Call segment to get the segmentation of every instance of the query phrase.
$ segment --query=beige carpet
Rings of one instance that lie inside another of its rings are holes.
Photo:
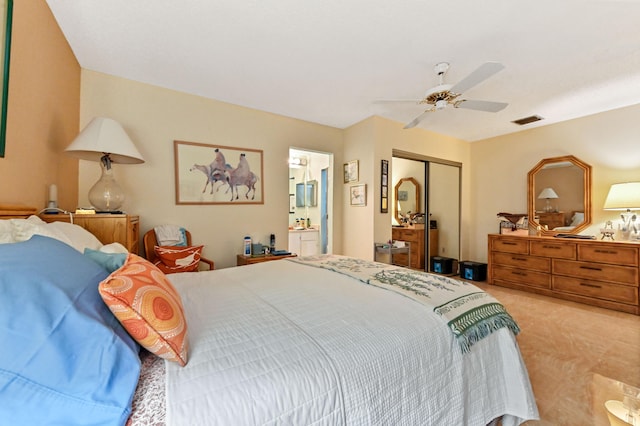
[[[527,367],[542,420],[526,422],[527,426],[569,425],[574,426],[599,425],[609,425],[604,403],[608,399],[622,399],[623,383],[640,389],[640,316],[613,311],[481,283],[475,283],[501,301],[518,323],[522,331],[518,337],[518,342]]]

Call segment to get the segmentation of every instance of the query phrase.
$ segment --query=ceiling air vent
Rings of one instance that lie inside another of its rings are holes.
[[[524,125],[539,121],[543,119],[543,118],[537,115],[533,115],[531,116],[512,121],[514,123],[520,125]]]

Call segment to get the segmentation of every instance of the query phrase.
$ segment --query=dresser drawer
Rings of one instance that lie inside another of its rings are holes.
[[[392,229],[392,236],[394,240],[407,241],[414,243],[417,243],[420,234],[413,229]],[[423,235],[423,233],[419,233]]]
[[[555,274],[595,280],[612,282],[627,285],[638,286],[638,268],[605,264],[594,263],[553,259],[552,264],[552,272]]]
[[[578,260],[584,261],[608,263],[619,265],[638,266],[638,248],[634,247],[617,246],[609,244],[600,246],[599,245],[579,246],[578,249]]]
[[[544,241],[530,241],[530,255],[567,259],[576,259],[576,244],[564,242]]]
[[[502,238],[500,239],[494,239],[492,243],[492,249],[493,251],[509,253],[525,254],[529,254],[528,240],[524,239],[521,240],[517,239],[510,239]]]
[[[496,280],[508,281],[527,285],[532,287],[536,287],[549,289],[551,285],[551,278],[550,274],[522,269],[520,268],[512,268],[495,265],[493,268],[493,279]]]
[[[492,254],[492,261],[497,265],[502,265],[515,267],[524,269],[533,270],[549,273],[551,270],[551,260],[548,258],[508,253],[502,253],[496,252]]]
[[[552,282],[552,288],[557,291],[601,299],[630,304],[638,304],[638,288],[632,286],[620,285],[597,281],[559,276],[554,276]]]
[[[404,266],[408,266],[408,259],[409,261],[408,255],[403,253],[393,254],[393,264]],[[414,253],[412,250],[411,257],[411,263],[410,268],[422,269],[424,267],[420,261],[419,253]]]

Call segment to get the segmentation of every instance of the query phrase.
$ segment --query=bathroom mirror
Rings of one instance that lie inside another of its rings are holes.
[[[409,212],[414,213],[420,212],[420,186],[416,179],[412,177],[401,178],[395,186],[394,191],[394,212],[395,218],[398,223],[402,223],[401,217]]]
[[[528,216],[530,226],[536,229],[540,226],[542,235],[553,235],[557,233],[577,234],[591,224],[591,166],[573,156],[566,156],[543,159],[528,173]]]
[[[317,189],[317,181],[313,180],[304,183],[296,183],[296,207],[313,207],[317,206]]]

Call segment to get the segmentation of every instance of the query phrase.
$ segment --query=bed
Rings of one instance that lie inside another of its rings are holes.
[[[247,425],[488,425],[499,421],[506,426],[538,418],[536,404],[516,340],[517,327],[503,311],[500,325],[466,330],[445,313],[460,307],[436,308],[425,299],[438,300],[435,287],[454,288],[473,299],[491,300],[490,296],[470,284],[343,256],[324,256],[274,262],[210,271],[166,275],[156,272],[148,262],[132,254],[106,251],[85,235],[77,242],[79,232],[48,228],[51,224],[30,224],[34,233],[24,232],[17,238],[14,228],[19,218],[0,226],[0,292],[0,332],[4,347],[0,357],[0,417],[12,424]],[[125,287],[137,279],[160,285],[153,289],[171,300],[153,307],[168,328],[157,327],[151,341],[146,327],[155,323],[123,308]],[[417,292],[414,282],[423,282],[426,292]],[[499,303],[479,303],[477,311]],[[66,316],[50,327],[57,314]],[[62,303],[63,309],[50,307]]]
[[[553,228],[553,231],[562,232],[569,232],[575,229],[575,227],[583,223],[584,221],[584,212],[574,211],[571,215],[571,220],[567,226],[562,226]]]

